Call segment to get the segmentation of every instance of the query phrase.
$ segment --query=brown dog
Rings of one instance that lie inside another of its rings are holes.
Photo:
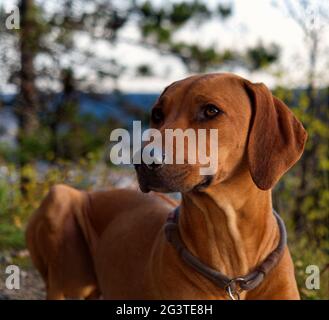
[[[219,149],[218,154],[218,170],[214,175],[200,176],[200,164],[181,164],[148,166],[143,163],[136,168],[141,189],[145,192],[152,190],[160,192],[182,192],[179,222],[179,230],[182,239],[189,251],[205,264],[233,278],[248,274],[272,252],[279,240],[279,229],[272,212],[271,189],[279,179],[301,156],[306,138],[306,131],[285,104],[273,96],[263,84],[255,84],[231,74],[212,74],[191,77],[174,83],[163,92],[152,111],[152,127],[159,129],[163,134],[165,129],[218,128]],[[27,232],[28,245],[34,262],[47,282],[48,298],[87,297],[99,290],[105,299],[228,299],[226,292],[186,264],[165,237],[163,226],[168,215],[175,205],[165,198],[129,190],[116,190],[104,192],[84,193],[65,186],[57,186],[51,192],[32,219]],[[275,267],[255,289],[240,294],[243,299],[299,299],[290,253],[286,247],[283,255]]]

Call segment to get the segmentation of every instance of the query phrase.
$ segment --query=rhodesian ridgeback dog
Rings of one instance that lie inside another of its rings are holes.
[[[233,279],[252,272],[278,246],[280,235],[278,224],[272,212],[271,190],[283,174],[301,157],[307,135],[302,125],[284,103],[272,95],[265,85],[251,82],[231,74],[211,74],[193,76],[174,83],[165,89],[152,109],[151,126],[163,133],[165,129],[218,128],[218,167],[214,175],[200,176],[200,163],[146,165],[142,163],[135,167],[142,192],[131,190],[115,190],[95,192],[85,192],[61,185],[53,187],[41,206],[32,217],[27,230],[27,242],[33,261],[45,280],[49,299],[97,297],[100,293],[104,299],[229,299],[227,292],[189,266],[166,238],[164,227],[169,213],[178,205],[159,193],[180,192],[183,196],[180,204],[178,227],[181,239],[189,252],[201,262]],[[253,290],[240,292],[240,299],[299,299],[292,260],[286,245],[282,254],[274,267]]]

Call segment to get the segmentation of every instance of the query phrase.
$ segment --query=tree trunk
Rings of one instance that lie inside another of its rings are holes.
[[[38,36],[36,28],[34,0],[21,0],[20,5],[21,24],[20,37],[20,59],[21,63],[20,78],[20,89],[17,104],[17,112],[20,128],[20,136],[24,136],[32,134],[38,126],[38,119],[37,112],[39,108],[38,94],[35,82],[35,75],[34,60],[38,45]]]
[[[20,13],[21,29],[19,35],[19,43],[21,67],[19,76],[20,80],[20,87],[15,109],[19,125],[19,131],[17,139],[18,145],[20,149],[19,165],[21,169],[25,166],[27,160],[24,156],[22,147],[24,138],[33,134],[38,127],[39,123],[37,114],[39,107],[38,94],[35,82],[35,74],[34,61],[36,53],[38,49],[39,33],[38,35],[36,16],[36,8],[34,4],[34,0],[21,0],[19,5]],[[30,178],[23,174],[23,170],[20,170],[21,171],[20,180],[20,189],[22,196],[27,197],[28,191],[28,185]]]

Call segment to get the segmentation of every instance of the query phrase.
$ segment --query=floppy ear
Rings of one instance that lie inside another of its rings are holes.
[[[264,84],[254,84],[250,82],[246,82],[247,91],[251,100],[252,108],[252,117],[249,131],[248,146],[248,160],[249,168],[253,181],[260,189],[265,190],[272,188],[282,175],[291,167],[295,164],[302,154],[306,140],[307,134],[301,123],[281,100],[273,96]]]

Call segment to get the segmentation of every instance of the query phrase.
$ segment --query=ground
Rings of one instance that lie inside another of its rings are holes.
[[[0,300],[32,300],[45,299],[45,289],[44,284],[39,274],[33,267],[30,260],[28,252],[25,250],[14,252],[0,252]],[[10,290],[6,288],[5,283],[6,277],[9,276],[5,273],[6,267],[11,264],[20,265],[20,290]]]

